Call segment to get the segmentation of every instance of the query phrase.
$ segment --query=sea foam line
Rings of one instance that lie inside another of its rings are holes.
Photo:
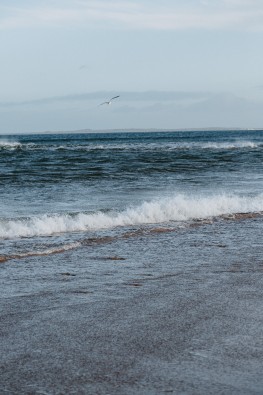
[[[37,250],[20,253],[10,255],[6,255],[0,256],[0,263],[3,263],[12,259],[21,259],[29,257],[44,256],[63,253],[70,250],[75,249],[81,246],[81,242],[74,242],[76,243],[65,244],[61,246],[53,247],[48,248],[43,250]]]
[[[22,237],[47,236],[58,233],[86,231],[93,231],[103,229],[111,229],[117,227],[148,224],[155,224],[166,223],[172,221],[183,221],[204,219],[239,213],[263,212],[263,194],[253,197],[248,197],[222,194],[205,197],[204,196],[196,197],[182,195],[145,202],[136,207],[131,207],[121,212],[115,212],[108,213],[98,212],[91,214],[84,213],[72,214],[45,215],[37,216],[25,219],[9,220],[0,220],[0,238],[4,239]]]
[[[58,151],[62,150],[69,151],[99,151],[106,150],[137,151],[141,150],[146,151],[165,151],[188,150],[194,149],[205,150],[211,149],[212,150],[224,150],[247,149],[255,149],[263,146],[262,142],[245,141],[243,140],[239,141],[217,142],[210,141],[204,142],[186,142],[180,141],[160,143],[151,142],[147,143],[143,142],[116,143],[104,144],[103,143],[97,144],[79,144],[69,143],[57,145],[55,144],[47,144],[25,143],[15,142],[4,140],[0,140],[0,149],[6,149],[13,150],[17,149],[30,150],[37,150]]]

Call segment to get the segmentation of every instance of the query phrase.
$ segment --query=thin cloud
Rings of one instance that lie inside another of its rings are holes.
[[[60,96],[47,97],[41,99],[11,102],[0,102],[0,107],[17,107],[31,105],[46,105],[58,102],[65,102],[88,101],[99,101],[104,99],[108,97],[112,97],[116,95],[120,95],[122,102],[170,102],[180,102],[192,100],[196,101],[201,100],[208,98],[211,94],[208,92],[175,91],[155,91],[133,92],[125,91],[127,92],[107,91],[99,91],[97,92],[92,92],[80,94],[75,94]]]
[[[91,1],[79,0],[71,0],[65,1],[58,0],[54,1],[42,1],[35,5],[25,0],[22,6],[14,7],[0,5],[0,29],[7,29],[74,26],[85,28],[149,29],[154,30],[219,29],[245,29],[262,30],[263,22],[263,2],[259,0],[217,0],[213,1],[203,0],[198,0],[194,2],[187,0],[175,3],[165,0],[157,5],[154,1],[125,1],[95,0]]]

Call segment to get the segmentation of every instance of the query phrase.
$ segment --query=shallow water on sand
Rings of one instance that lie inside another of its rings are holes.
[[[200,281],[209,275],[216,284],[217,275],[225,273],[226,278],[233,275],[248,275],[252,273],[263,273],[262,259],[263,255],[262,234],[262,215],[252,218],[221,218],[217,220],[190,224],[186,227],[177,228],[165,227],[140,229],[118,234],[113,237],[108,235],[103,237],[97,238],[82,239],[80,245],[66,251],[59,251],[51,253],[33,253],[29,256],[15,256],[8,261],[2,263],[0,267],[1,279],[1,297],[6,298],[39,294],[46,298],[54,293],[58,299],[66,300],[71,304],[73,298],[82,298],[86,301],[121,298],[141,287],[152,286],[155,281],[158,285],[161,279],[173,278],[177,282],[195,272]]]

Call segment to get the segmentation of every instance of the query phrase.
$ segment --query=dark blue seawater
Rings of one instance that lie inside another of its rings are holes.
[[[242,217],[251,217],[260,221],[263,210],[263,131],[205,131],[175,132],[63,134],[0,136],[0,256],[2,261],[8,261],[52,255],[58,252],[74,251],[83,254],[98,244],[108,245],[115,240],[123,240],[131,235],[134,239],[147,236],[152,237],[162,231],[163,237],[171,231],[181,229],[185,231],[195,225],[214,223]]]

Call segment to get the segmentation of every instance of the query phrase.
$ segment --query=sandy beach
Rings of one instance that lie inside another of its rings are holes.
[[[262,360],[263,320],[262,300],[263,294],[263,265],[260,245],[257,255],[247,249],[237,248],[231,252],[219,241],[214,247],[215,254],[211,254],[211,245],[208,253],[202,248],[194,247],[197,261],[190,263],[190,255],[184,257],[186,265],[184,271],[180,264],[172,269],[158,270],[145,266],[140,272],[139,267],[132,273],[127,261],[115,255],[101,257],[101,273],[105,282],[92,289],[91,271],[87,263],[74,270],[72,252],[57,255],[57,266],[50,274],[48,265],[51,257],[43,257],[41,263],[37,264],[39,258],[2,263],[1,269],[4,293],[1,298],[1,345],[0,394],[102,394],[238,394],[263,394]],[[10,281],[12,270],[15,287],[3,278],[5,270]],[[255,229],[253,241],[260,240],[260,227]],[[122,270],[127,270],[127,276],[115,274]],[[118,253],[118,245],[113,250]],[[193,239],[197,236],[193,231]]]

